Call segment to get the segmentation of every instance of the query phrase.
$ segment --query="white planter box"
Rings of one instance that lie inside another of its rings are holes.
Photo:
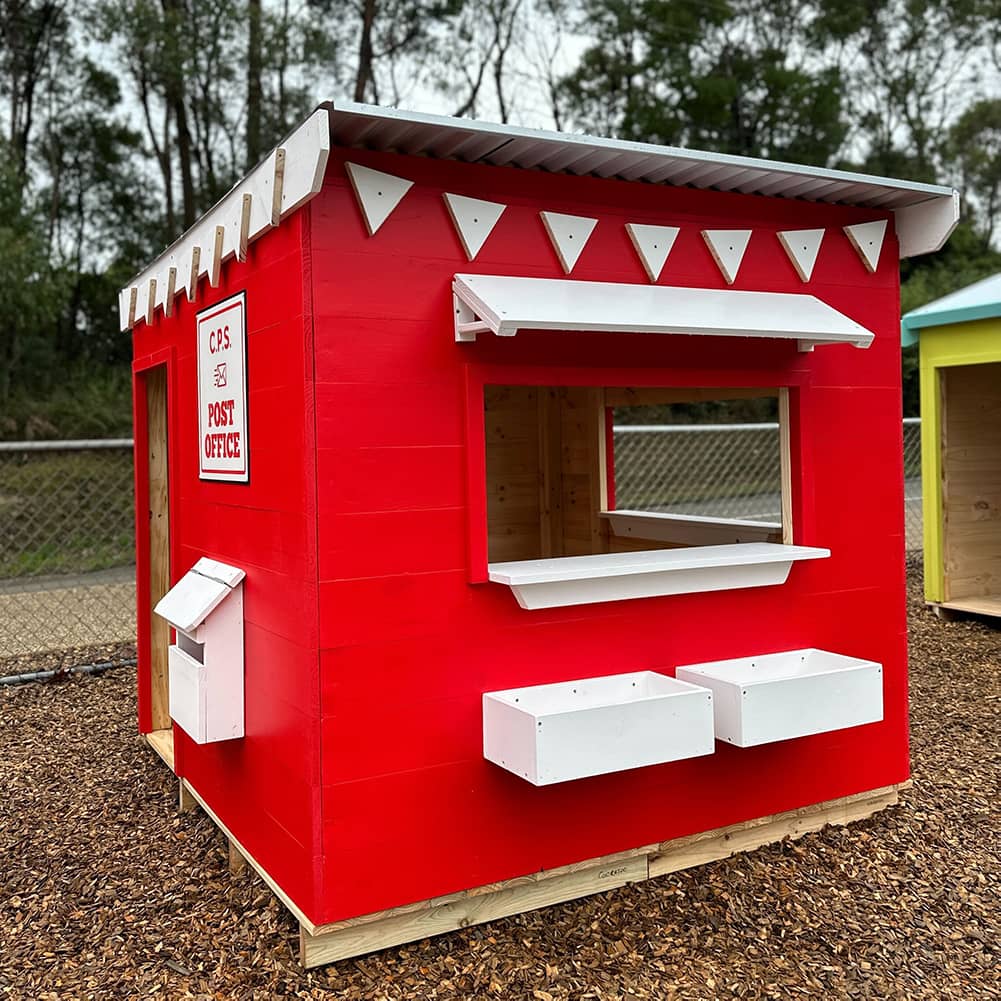
[[[712,694],[706,689],[649,671],[486,693],[483,697],[484,757],[538,786],[708,754],[714,751]]]
[[[638,598],[782,584],[786,581],[794,561],[830,557],[828,549],[769,543],[749,543],[544,559],[488,564],[489,580],[510,586],[522,608],[537,609]]]
[[[717,739],[742,747],[747,747],[877,722],[883,719],[882,664],[816,649],[802,649],[774,654],[678,667],[676,676],[689,682],[711,689],[714,695],[715,731]]]

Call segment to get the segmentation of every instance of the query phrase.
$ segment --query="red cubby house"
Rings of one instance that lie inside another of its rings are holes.
[[[120,294],[121,324],[134,338],[140,729],[181,780],[181,806],[200,804],[229,838],[233,861],[253,865],[301,923],[303,963],[315,965],[625,884],[868,813],[894,802],[908,772],[898,258],[938,250],[956,224],[958,200],[952,189],[793,165],[342,104],[324,105]],[[781,519],[747,521],[617,505],[613,412],[622,407],[771,396],[780,424]]]

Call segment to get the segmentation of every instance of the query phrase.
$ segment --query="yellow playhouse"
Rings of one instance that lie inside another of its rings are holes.
[[[902,345],[919,343],[922,437],[925,597],[941,616],[953,611],[1001,617],[1001,277],[1000,273],[909,312],[902,319]]]

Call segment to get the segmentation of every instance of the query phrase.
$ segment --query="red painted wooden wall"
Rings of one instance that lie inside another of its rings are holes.
[[[897,260],[892,224],[877,273],[868,274],[840,227],[880,217],[868,210],[334,149],[322,193],[285,224],[253,245],[247,264],[227,263],[219,289],[201,286],[198,302],[135,332],[137,365],[165,348],[172,352],[173,572],[175,580],[203,553],[246,568],[247,737],[205,748],[179,738],[178,768],[315,923],[333,921],[902,781],[908,773]],[[791,386],[795,542],[831,548],[832,558],[797,564],[783,586],[538,611],[523,611],[504,585],[471,583],[485,535],[484,511],[469,502],[468,478],[482,468],[482,440],[475,435],[484,382],[605,385]],[[711,756],[538,789],[482,759],[481,696],[484,691],[646,669],[672,674],[676,665],[808,646],[883,662],[886,718],[879,724],[748,749],[718,745]],[[682,226],[661,283],[725,287],[699,231],[704,228],[754,228],[735,288],[812,293],[877,333],[868,351],[840,345],[799,354],[794,343],[713,338],[531,332],[457,345],[453,339],[450,282],[456,271],[564,277],[539,216],[540,209],[597,217],[599,222],[571,277],[646,284],[648,280],[623,227],[628,221]],[[246,487],[197,481],[194,312],[241,289],[248,290],[251,481]],[[410,179],[416,183],[374,237],[369,237],[343,168],[345,158]],[[509,206],[474,262],[468,263],[442,200],[444,191],[503,202]],[[821,225],[829,228],[810,284],[801,283],[773,232]]]
[[[300,213],[250,246],[246,263],[226,263],[218,289],[201,282],[193,304],[180,295],[170,319],[158,314],[151,329],[140,323],[134,332],[135,370],[167,360],[171,545],[171,579],[175,583],[203,554],[245,569],[245,739],[197,746],[175,725],[175,770],[189,781],[250,852],[306,911],[315,910],[313,860],[319,854],[320,830],[317,652],[318,638],[311,299],[308,213]],[[244,485],[198,479],[198,419],[195,313],[243,289],[247,290],[247,351],[250,481]],[[144,531],[138,531],[139,623],[149,614]],[[148,645],[140,629],[139,690],[144,694]],[[149,730],[149,717],[141,711],[140,729]]]

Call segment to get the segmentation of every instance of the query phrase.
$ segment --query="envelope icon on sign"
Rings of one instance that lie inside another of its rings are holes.
[[[216,365],[214,372],[214,386],[217,388],[221,388],[227,386],[227,363],[220,363]]]

